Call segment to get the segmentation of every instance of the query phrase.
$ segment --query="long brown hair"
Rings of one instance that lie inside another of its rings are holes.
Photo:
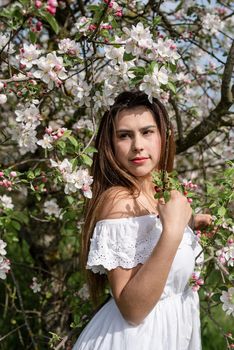
[[[173,168],[173,164],[175,151],[175,145],[173,132],[169,121],[168,114],[164,106],[158,99],[153,98],[152,104],[145,93],[137,90],[123,92],[116,98],[113,106],[102,117],[96,138],[95,147],[98,151],[94,156],[91,174],[94,180],[92,189],[93,195],[92,199],[87,202],[85,213],[85,221],[83,229],[81,249],[81,262],[84,269],[86,265],[89,251],[90,242],[97,219],[97,210],[102,205],[103,193],[108,189],[114,186],[121,186],[126,188],[132,194],[139,190],[135,177],[124,170],[115,158],[113,145],[114,127],[114,121],[116,116],[124,109],[131,109],[138,106],[143,106],[152,112],[159,130],[161,137],[161,155],[159,165],[159,169],[165,170],[171,172]],[[87,280],[89,286],[91,298],[95,304],[98,304],[100,297],[103,293],[107,276],[92,273],[90,270],[86,270]]]

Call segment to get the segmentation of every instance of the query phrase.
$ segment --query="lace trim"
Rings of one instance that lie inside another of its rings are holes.
[[[110,270],[119,267],[130,269],[140,264],[144,264],[144,263],[150,255],[153,249],[159,240],[161,233],[161,223],[159,226],[155,221],[149,224],[147,222],[140,226],[135,224],[131,227],[125,222],[121,225],[112,224],[103,222],[95,228],[93,237],[91,240],[90,250],[86,268],[95,273],[106,274],[106,270]],[[185,245],[192,245],[194,250],[197,245],[194,233],[189,227],[187,227],[182,240],[178,248],[179,250]]]

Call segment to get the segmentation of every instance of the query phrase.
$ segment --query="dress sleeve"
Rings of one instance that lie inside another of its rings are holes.
[[[140,263],[144,263],[147,258],[150,254],[155,243],[151,241],[151,236],[152,236],[152,240],[155,240],[155,234],[150,236],[155,223],[148,224],[148,225],[138,220],[132,220],[128,219],[121,219],[105,220],[101,221],[96,224],[90,244],[90,247],[87,264],[86,268],[91,270],[95,273],[105,274],[107,270],[111,270],[117,267],[132,268]]]

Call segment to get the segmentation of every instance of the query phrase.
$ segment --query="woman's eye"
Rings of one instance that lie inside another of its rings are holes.
[[[143,132],[143,135],[148,135],[154,133],[154,131],[152,130],[147,130]]]
[[[129,134],[125,133],[126,134],[120,134],[119,137],[121,139],[125,139],[129,137]]]

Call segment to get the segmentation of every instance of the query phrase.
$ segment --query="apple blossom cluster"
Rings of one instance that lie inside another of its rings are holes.
[[[5,93],[2,93],[2,89],[4,88],[4,85],[1,81],[0,84],[0,105],[5,104],[7,101],[7,97]]]
[[[46,11],[47,11],[52,15],[54,16],[55,15],[57,10],[58,4],[57,0],[47,0],[45,6]],[[35,0],[35,7],[38,9],[42,8],[44,6],[44,2],[40,0]]]
[[[220,29],[221,30],[222,30],[224,26],[224,24],[217,15],[208,13],[202,18],[202,24],[201,22],[202,28],[202,30],[205,35],[214,35],[218,33]]]
[[[36,45],[24,43],[20,50],[19,56],[16,56],[17,60],[18,58],[20,63],[20,68],[28,70],[32,68],[33,65],[37,64],[37,60],[42,53],[42,52]]]
[[[91,99],[90,94],[92,87],[85,80],[85,78],[83,74],[77,74],[79,75],[74,75],[70,78],[68,78],[65,82],[65,86],[66,90],[74,96],[74,102],[77,102],[81,108],[83,106],[90,107],[91,103]]]
[[[226,246],[223,246],[220,250],[216,251],[216,255],[219,262],[223,265],[225,265],[233,267],[234,265],[234,241],[233,237],[230,237],[227,241]]]
[[[51,166],[57,168],[60,172],[62,176],[65,186],[64,192],[67,194],[75,193],[79,190],[81,190],[84,196],[88,198],[92,198],[92,193],[90,185],[92,184],[93,180],[91,176],[89,174],[87,169],[77,169],[77,167],[74,171],[71,162],[67,159],[65,159],[61,162],[55,162],[55,161],[51,159]]]
[[[79,290],[76,294],[83,300],[88,300],[90,296],[89,289],[88,290],[88,285],[85,283]]]
[[[87,117],[84,117],[80,119],[74,124],[73,124],[72,128],[75,130],[85,129],[89,130],[93,132],[94,130],[94,126],[91,120]]]
[[[37,148],[36,144],[38,140],[36,136],[37,132],[36,131],[37,126],[40,125],[41,117],[40,112],[38,108],[35,104],[36,104],[40,101],[34,100],[34,103],[28,103],[25,105],[18,105],[18,109],[15,110],[16,117],[16,121],[18,124],[16,128],[12,128],[12,138],[18,142],[19,146],[19,150],[22,155],[28,152],[34,153]]]
[[[12,199],[11,197],[4,194],[5,195],[0,196],[0,205],[3,209],[7,210],[5,209],[12,209],[14,208],[14,204],[12,203]]]
[[[192,275],[190,279],[190,285],[193,291],[195,291],[195,292],[199,290],[202,285],[204,285],[204,281],[200,276],[200,272],[198,271],[194,271],[192,274]]]
[[[30,287],[33,291],[33,293],[37,293],[41,291],[41,285],[42,284],[38,283],[37,277],[33,277],[32,279],[32,283],[31,283]]]
[[[63,65],[63,58],[61,57],[57,57],[56,52],[51,52],[46,55],[46,57],[41,56],[36,62],[36,64],[38,68],[33,72],[33,76],[38,79],[42,80],[43,82],[47,84],[49,90],[53,90],[54,86],[59,87],[62,85],[64,79],[68,77],[66,73],[66,71]]]
[[[127,88],[132,80],[137,77],[134,71],[138,66],[144,69],[145,65],[144,59],[150,59],[155,62],[154,67],[144,74],[139,88],[147,93],[150,100],[161,95],[166,102],[170,95],[165,91],[167,83],[173,80],[174,78],[166,66],[169,62],[175,64],[179,57],[176,45],[171,39],[159,38],[156,42],[154,41],[149,27],[145,27],[140,21],[136,26],[133,25],[130,29],[125,27],[123,29],[123,33],[122,37],[115,36],[113,43],[113,45],[108,45],[104,47],[105,57],[110,60],[109,64],[102,70],[102,74],[98,74],[98,76],[94,79],[98,82],[103,82],[103,96],[113,98],[119,91]],[[104,104],[104,106],[108,106],[108,100],[104,101],[100,98],[100,104]],[[132,55],[130,60],[125,60],[125,54]]]
[[[4,187],[2,188],[9,190],[7,191],[12,191],[12,187],[14,186],[14,181],[17,176],[17,173],[14,171],[10,171],[10,172],[8,176],[5,175],[3,171],[0,171],[0,187]]]
[[[7,246],[7,243],[0,239],[0,279],[6,279],[6,276],[10,269],[10,260],[5,257],[6,253],[5,247]]]
[[[222,302],[223,303],[222,308],[226,313],[228,315],[232,315],[234,318],[234,287],[231,287],[230,289],[229,287],[227,291],[222,291],[222,295],[221,295],[220,299]]]
[[[58,46],[59,48],[58,53],[65,53],[69,55],[78,57],[82,58],[81,57],[79,54],[80,50],[79,44],[73,40],[69,39],[71,38],[66,38],[59,41]]]
[[[111,11],[113,11],[115,16],[122,17],[123,13],[122,15],[122,8],[118,5],[119,4],[115,1],[104,0],[105,3],[107,3],[109,8],[113,10]]]
[[[48,200],[44,202],[44,204],[43,209],[45,213],[49,215],[53,215],[57,218],[62,219],[62,209],[58,207],[57,200],[54,198],[50,199],[52,200]]]
[[[15,52],[15,48],[14,44],[10,41],[10,33],[8,33],[4,34],[0,33],[0,51],[8,52],[8,54],[13,54]]]
[[[53,142],[59,140],[64,134],[64,132],[68,129],[64,128],[60,128],[56,130],[53,131],[52,127],[48,127],[47,129],[46,127],[46,133],[43,135],[43,139],[37,141],[37,144],[41,146],[41,147],[45,149],[49,149],[49,150],[53,148]]]

